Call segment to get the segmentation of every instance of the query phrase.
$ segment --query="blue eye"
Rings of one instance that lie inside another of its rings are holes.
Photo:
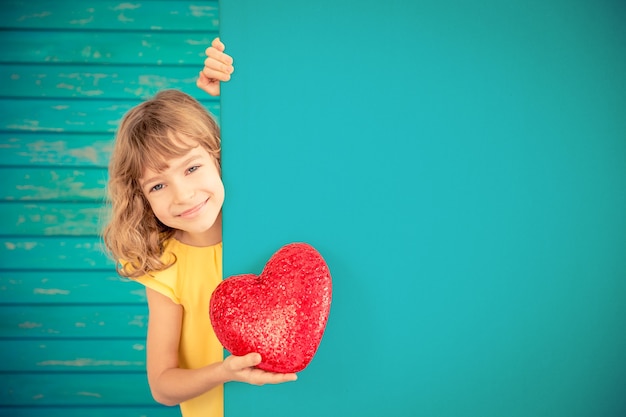
[[[188,173],[192,173],[196,171],[200,166],[193,166],[188,169]]]
[[[163,184],[158,184],[154,186],[150,189],[150,192],[157,191],[161,190],[163,188]]]

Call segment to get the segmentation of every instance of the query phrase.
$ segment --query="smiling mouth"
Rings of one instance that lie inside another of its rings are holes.
[[[198,205],[191,208],[179,214],[178,217],[183,217],[183,218],[187,217],[191,217],[198,212],[206,205],[210,198],[206,198],[208,199]]]

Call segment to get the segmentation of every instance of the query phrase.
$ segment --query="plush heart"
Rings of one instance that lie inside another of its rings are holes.
[[[261,354],[263,360],[257,367],[267,371],[284,373],[297,372],[305,368],[312,359],[318,348],[325,329],[329,313],[332,293],[330,272],[322,256],[311,246],[305,243],[292,243],[282,247],[270,258],[259,276],[248,274],[233,276],[221,282],[212,294],[210,302],[210,316],[216,335],[224,347],[233,354],[239,356],[254,352]]]

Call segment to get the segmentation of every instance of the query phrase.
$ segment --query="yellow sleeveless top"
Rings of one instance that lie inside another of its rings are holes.
[[[179,367],[189,369],[199,368],[223,360],[223,348],[214,333],[209,316],[209,305],[211,294],[222,279],[222,243],[208,247],[195,247],[184,244],[173,238],[167,242],[164,257],[175,255],[177,260],[175,264],[163,271],[136,279],[142,284],[168,297],[174,302],[184,307],[179,354]],[[203,394],[180,404],[182,417],[223,417],[223,384]]]

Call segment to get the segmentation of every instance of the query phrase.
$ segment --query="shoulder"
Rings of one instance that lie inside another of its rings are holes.
[[[170,240],[165,243],[165,249],[161,259],[165,264],[172,264],[165,269],[158,271],[154,271],[135,279],[138,282],[144,285],[145,287],[155,291],[169,298],[176,303],[180,305],[180,283],[181,275],[179,272],[179,259],[184,258],[185,254],[181,252],[175,243],[173,244],[173,240]]]

